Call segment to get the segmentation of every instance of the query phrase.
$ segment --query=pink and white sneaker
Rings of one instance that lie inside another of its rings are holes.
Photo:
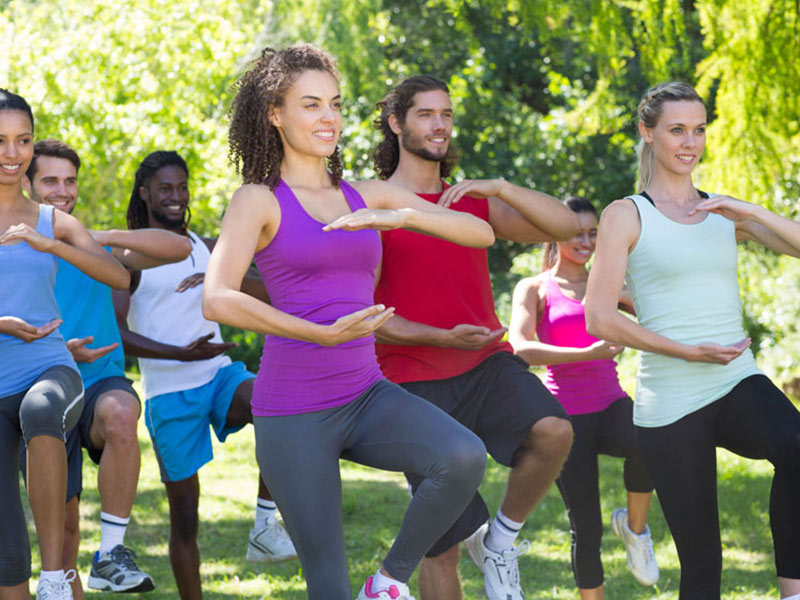
[[[416,600],[411,595],[407,585],[400,583],[391,585],[388,589],[377,590],[373,589],[373,576],[369,576],[363,586],[356,600],[366,600],[370,599],[389,600]]]

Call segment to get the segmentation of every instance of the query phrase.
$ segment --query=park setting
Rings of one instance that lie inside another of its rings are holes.
[[[638,105],[644,93],[659,82],[682,81],[694,87],[706,103],[706,147],[692,177],[698,189],[745,200],[794,222],[800,218],[800,7],[795,0],[232,0],[136,0],[0,0],[0,19],[5,59],[0,62],[0,86],[23,96],[33,109],[36,139],[58,138],[80,154],[80,195],[73,215],[88,229],[126,229],[126,213],[141,159],[157,150],[176,150],[188,165],[191,231],[216,239],[231,197],[243,181],[230,157],[228,134],[237,81],[267,46],[278,50],[304,41],[330,53],[339,63],[342,125],[339,146],[344,180],[374,179],[373,152],[379,140],[376,103],[407,77],[429,74],[447,83],[452,104],[452,145],[457,161],[447,181],[497,178],[559,198],[576,195],[590,199],[599,214],[614,201],[637,192]],[[214,459],[199,471],[199,525],[200,575],[204,598],[306,599],[306,576],[298,560],[257,564],[245,558],[259,482],[254,428],[248,425],[221,444],[214,438]],[[717,449],[717,479],[723,560],[720,597],[726,600],[780,599],[770,523],[770,492],[774,465]],[[753,242],[738,245],[738,273],[743,325],[758,367],[798,406],[800,396],[800,261]],[[350,581],[355,594],[390,549],[411,497],[404,474],[374,469],[342,460],[342,516]],[[603,523],[602,555],[606,598],[678,600],[681,570],[672,536],[655,493],[648,520],[661,577],[654,586],[642,586],[629,573],[624,543],[611,531],[611,512],[626,503],[622,461],[602,455],[599,460]],[[136,550],[138,566],[152,576],[156,588],[141,597],[163,600],[180,597],[169,559],[170,507],[144,417],[139,417],[137,434],[142,466],[125,544]],[[519,559],[520,582],[528,600],[579,598],[570,564],[570,520],[555,484],[525,522],[519,539],[531,542]],[[543,246],[498,237],[487,253],[495,307],[501,325],[509,326],[515,285],[542,272]],[[77,567],[84,584],[101,536],[97,465],[84,458],[80,503],[81,543]],[[226,353],[253,373],[259,372],[264,335],[222,323],[222,338],[237,345]],[[480,489],[492,516],[504,497],[508,469],[490,457]],[[462,549],[460,571],[464,599],[485,598],[483,575]],[[621,388],[634,398],[639,351],[627,349],[618,356]],[[32,513],[23,497],[31,546],[32,590],[42,567]],[[125,369],[142,401],[146,398],[136,357],[126,356]],[[411,594],[420,599],[417,573],[408,581]],[[86,597],[110,598],[112,593],[86,590]],[[292,477],[303,478],[305,465],[297,465]],[[531,367],[536,376],[545,378],[544,367]]]

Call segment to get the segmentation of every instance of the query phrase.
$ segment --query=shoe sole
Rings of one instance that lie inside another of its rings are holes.
[[[154,590],[155,586],[153,580],[149,577],[134,586],[126,588],[113,583],[105,579],[90,575],[87,582],[89,588],[100,591],[108,591],[116,593],[146,593]]]
[[[296,554],[292,555],[276,556],[265,552],[250,542],[246,554],[246,560],[255,563],[278,563],[293,560],[298,558]]]

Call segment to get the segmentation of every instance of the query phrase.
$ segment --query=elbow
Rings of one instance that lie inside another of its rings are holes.
[[[131,280],[130,277],[130,273],[124,268],[121,266],[115,270],[112,280],[108,284],[110,288],[121,290],[129,289]]]
[[[609,340],[609,320],[605,314],[600,310],[594,309],[587,305],[585,313],[586,323],[586,329],[588,334],[599,339]]]
[[[176,262],[181,261],[189,257],[192,251],[192,245],[191,240],[182,236],[181,237],[179,246],[176,250],[175,257]]]
[[[221,322],[220,312],[221,314],[220,297],[207,289],[209,288],[204,287],[202,298],[202,313],[204,318],[210,321]]]
[[[495,242],[495,235],[494,230],[489,223],[484,221],[480,238],[480,242],[474,247],[482,248],[486,248],[492,246]]]

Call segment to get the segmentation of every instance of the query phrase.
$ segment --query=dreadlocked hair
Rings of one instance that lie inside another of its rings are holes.
[[[399,160],[400,153],[398,136],[392,130],[389,124],[389,117],[394,114],[400,125],[404,125],[408,110],[413,106],[416,93],[439,90],[449,94],[449,89],[445,82],[435,77],[427,75],[418,75],[406,79],[399,85],[388,93],[376,106],[380,111],[380,115],[374,119],[373,126],[384,136],[373,152],[373,166],[380,179],[388,179],[396,170]],[[456,161],[451,146],[444,158],[440,161],[440,176],[444,178],[448,177]]]
[[[147,185],[152,177],[160,169],[169,166],[176,166],[180,168],[189,176],[189,169],[183,158],[177,152],[159,150],[147,155],[137,169],[127,212],[127,220],[128,228],[132,230],[150,227],[149,217],[146,203],[140,193],[140,188]],[[182,225],[183,232],[186,233],[191,217],[191,210],[187,207]]]
[[[259,58],[251,63],[248,70],[238,79],[233,88],[236,92],[229,114],[230,121],[228,157],[245,184],[263,183],[273,190],[277,187],[280,177],[280,167],[284,154],[282,142],[277,129],[269,120],[274,110],[283,105],[286,93],[299,75],[308,70],[326,71],[338,81],[339,77],[335,59],[328,53],[309,44],[296,44],[282,50],[275,50],[268,47],[263,49]],[[327,167],[331,174],[332,183],[338,188],[342,177],[342,164],[338,146],[327,160]]]

